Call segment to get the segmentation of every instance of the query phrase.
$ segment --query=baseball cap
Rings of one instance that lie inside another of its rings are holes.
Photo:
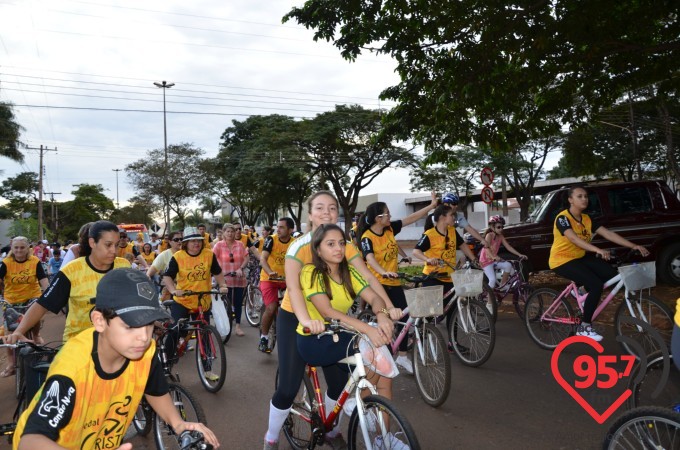
[[[97,287],[96,296],[93,300],[96,307],[100,309],[112,309],[129,327],[140,327],[151,324],[156,320],[166,320],[172,317],[159,305],[158,293],[153,284],[145,274],[138,270],[127,268],[113,269],[102,277]]]

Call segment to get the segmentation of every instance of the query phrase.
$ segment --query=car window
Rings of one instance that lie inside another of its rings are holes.
[[[613,214],[618,215],[634,213],[647,212],[652,210],[652,200],[646,187],[624,187],[622,188],[610,189],[608,192],[609,203]]]
[[[590,192],[589,195],[589,202],[585,212],[593,219],[596,219],[603,216],[602,211],[601,204],[599,198],[597,194]]]

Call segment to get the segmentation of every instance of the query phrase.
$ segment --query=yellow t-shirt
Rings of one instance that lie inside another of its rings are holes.
[[[680,298],[677,299],[676,306],[675,321],[675,325],[680,327]]]
[[[399,259],[398,246],[395,238],[395,234],[392,228],[385,229],[381,235],[376,234],[369,228],[362,235],[360,241],[361,248],[364,258],[371,252],[380,266],[388,272],[397,272]],[[379,280],[381,284],[389,286],[400,286],[400,280],[383,278],[380,274],[373,269],[369,263],[367,265],[370,271]],[[400,231],[401,224],[400,220],[398,226]]]
[[[116,256],[120,258],[124,258],[125,254],[129,253],[134,254],[133,248],[135,247],[133,243],[128,243],[127,247],[122,247],[118,246],[116,250]]]
[[[270,244],[267,246],[272,248],[269,251],[269,255],[267,259],[267,263],[271,269],[276,272],[279,276],[283,276],[284,274],[285,259],[286,253],[289,247],[294,240],[292,236],[289,237],[289,241],[284,243],[280,240],[278,235],[267,236],[267,241],[271,240]],[[269,280],[269,275],[262,268],[260,276],[260,281],[265,281]],[[264,245],[262,245],[259,251],[263,251]],[[262,238],[259,242],[263,242]]]
[[[41,293],[41,289],[37,276],[37,266],[42,263],[36,256],[32,255],[23,262],[17,262],[13,256],[9,256],[3,259],[2,263],[6,268],[6,273],[4,279],[4,297],[7,302],[11,304],[15,304],[22,303],[34,298],[40,297]]]
[[[574,218],[567,208],[558,214],[555,220],[553,230],[554,241],[551,247],[549,261],[549,267],[553,269],[575,259],[582,258],[585,254],[585,250],[575,245],[563,234],[566,229],[572,229],[579,238],[588,243],[592,240],[592,220],[587,214],[583,213],[581,223]]]
[[[155,351],[155,343],[152,339],[150,346],[138,361],[129,360],[117,375],[99,373],[92,356],[94,341],[94,328],[89,328],[68,341],[56,356],[49,369],[46,382],[33,399],[18,421],[13,442],[13,450],[17,449],[27,421],[31,413],[50,419],[50,425],[57,429],[63,420],[69,420],[58,433],[57,445],[70,449],[114,449],[119,447],[127,430],[131,423],[147,384]],[[59,409],[74,403],[70,417],[58,415]],[[72,383],[59,383],[59,377],[68,378]],[[48,390],[43,400],[38,404],[44,389]],[[63,392],[59,387],[70,386]]]
[[[320,276],[313,276],[314,266],[310,264],[306,264],[303,268],[300,275],[300,281],[307,308],[309,315],[312,320],[325,320],[311,301],[312,297],[319,294],[327,294],[325,284]],[[335,281],[330,276],[329,278],[332,297],[330,300],[331,306],[336,310],[345,314],[352,305],[355,297],[351,297],[345,286]],[[350,266],[349,268],[352,285],[356,295],[358,295],[369,285],[354,267]],[[302,335],[307,335],[310,333],[304,333],[302,324],[298,324],[296,332]]]
[[[426,242],[429,243],[429,248],[422,251],[426,257],[442,259],[454,267],[456,263],[456,250],[458,246],[457,239],[457,233],[454,227],[447,227],[447,236],[441,235],[435,226],[424,233],[415,248],[418,248]],[[446,282],[451,282],[451,275],[454,270],[449,265],[439,266],[434,266],[425,264],[423,268],[423,273],[428,274],[436,271],[443,274],[437,278],[441,281]]]
[[[156,256],[157,255],[153,252],[152,252],[149,254],[148,255],[142,252],[141,254],[144,260],[150,265],[154,260]]]
[[[93,306],[90,302],[92,298],[95,298],[97,286],[99,282],[108,271],[96,271],[88,264],[85,257],[81,257],[60,268],[61,272],[67,277],[70,283],[70,290],[68,303],[69,307],[69,311],[66,320],[63,337],[64,343],[82,331],[93,326],[90,317],[90,312]],[[130,263],[122,258],[115,258],[112,269],[123,268],[130,268]],[[45,295],[49,295],[50,291],[54,286],[54,282],[47,291]]]
[[[175,279],[176,288],[181,290],[202,291],[209,291],[212,287],[212,265],[214,254],[210,249],[205,248],[196,256],[192,256],[183,250],[176,252],[173,256],[177,263],[179,270]],[[198,295],[191,295],[193,296],[173,297],[176,302],[181,304],[192,312],[198,309]],[[204,295],[202,299],[202,305],[205,312],[211,308],[211,295]]]
[[[304,235],[296,239],[288,248],[285,259],[293,259],[299,262],[301,266],[312,263],[311,239],[312,232],[309,232]],[[349,241],[347,241],[345,256],[349,263],[355,258],[360,256],[358,249]],[[280,307],[284,310],[293,313],[292,306],[288,291],[287,289]]]

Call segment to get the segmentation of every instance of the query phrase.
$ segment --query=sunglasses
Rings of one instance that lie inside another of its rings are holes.
[[[231,253],[229,254],[230,258],[230,262],[233,263],[234,263],[234,257],[233,253]]]
[[[172,241],[175,242],[181,242],[183,238],[179,237],[180,238],[175,237],[177,238],[173,238]]]
[[[498,229],[502,229],[505,227],[502,225],[498,225],[494,228]]]
[[[381,218],[386,216],[387,217],[391,217],[391,214],[389,213],[383,213],[385,214],[380,214],[375,217],[377,218]]]

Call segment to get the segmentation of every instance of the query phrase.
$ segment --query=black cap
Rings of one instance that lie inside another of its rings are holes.
[[[94,300],[95,306],[100,309],[112,309],[129,327],[140,327],[148,325],[157,320],[166,320],[172,317],[160,306],[157,289],[145,274],[138,270],[127,268],[111,270],[101,279],[97,287],[96,296]]]

